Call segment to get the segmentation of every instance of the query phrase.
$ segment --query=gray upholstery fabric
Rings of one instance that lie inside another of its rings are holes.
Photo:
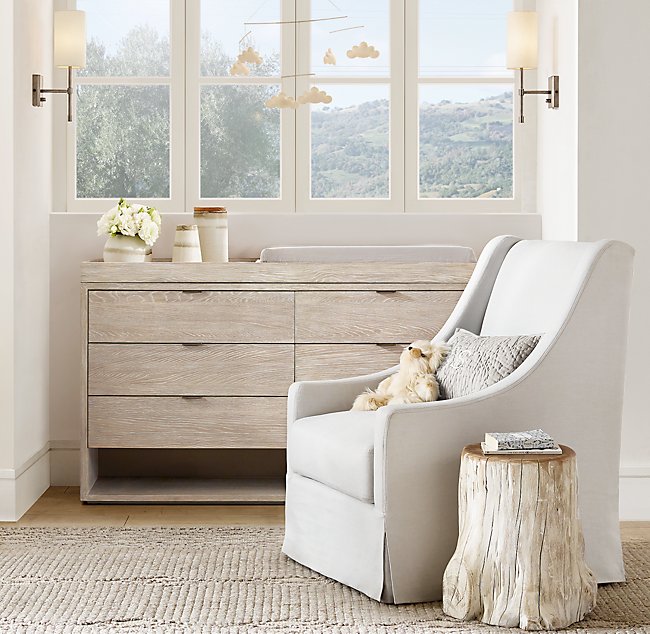
[[[458,329],[449,341],[450,351],[443,365],[438,369],[437,373],[442,399],[456,398],[473,394],[494,384],[514,371],[531,353],[540,339],[540,335],[498,336],[479,336],[465,330]]]

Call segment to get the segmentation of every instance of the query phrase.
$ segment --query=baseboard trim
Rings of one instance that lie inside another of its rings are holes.
[[[14,469],[0,469],[0,480],[16,480],[29,469],[45,455],[50,451],[50,443],[46,443],[46,444],[18,467]]]
[[[49,447],[40,450],[16,470],[3,470],[12,471],[17,474],[15,478],[4,477],[0,482],[0,521],[17,521],[39,498],[50,487],[50,453]]]
[[[622,465],[620,468],[620,478],[650,478],[650,465]]]

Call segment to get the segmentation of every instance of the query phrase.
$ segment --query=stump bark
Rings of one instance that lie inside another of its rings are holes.
[[[584,540],[578,516],[576,458],[572,449],[564,446],[562,455],[484,455],[479,445],[469,445],[462,452],[459,486],[459,536],[457,548],[444,573],[443,586],[443,610],[449,615],[462,620],[478,619],[492,625],[533,630],[563,628],[582,619],[595,606],[597,590],[595,577],[584,562]]]

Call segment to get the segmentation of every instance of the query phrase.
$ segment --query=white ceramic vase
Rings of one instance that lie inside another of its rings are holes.
[[[202,258],[199,237],[198,229],[196,225],[178,225],[176,229],[175,238],[172,255],[172,262],[177,263],[198,262],[202,262]]]
[[[119,234],[114,236],[109,236],[105,244],[103,254],[104,262],[152,262],[152,248],[145,243],[142,239],[136,236],[127,236]]]
[[[225,207],[194,207],[194,221],[198,227],[202,259],[203,262],[218,262],[223,263],[228,262],[228,239],[227,212]]]

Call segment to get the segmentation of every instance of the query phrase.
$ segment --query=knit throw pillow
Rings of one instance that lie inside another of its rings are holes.
[[[541,335],[497,336],[480,336],[458,328],[448,342],[450,350],[444,362],[437,372],[437,378],[440,385],[441,398],[448,399],[455,398],[475,393],[494,384],[510,374],[528,357],[539,341]]]

